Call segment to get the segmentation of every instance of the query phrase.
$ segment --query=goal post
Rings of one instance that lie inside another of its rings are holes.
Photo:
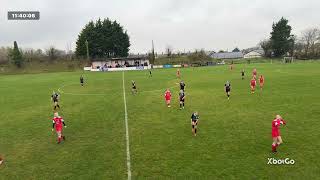
[[[292,57],[283,57],[283,63],[293,63],[294,59],[293,55]]]

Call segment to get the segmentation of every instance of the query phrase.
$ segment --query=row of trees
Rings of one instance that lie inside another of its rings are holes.
[[[82,59],[86,58],[91,59],[100,58],[127,57],[128,55],[130,44],[129,37],[127,33],[121,25],[115,21],[112,21],[107,18],[102,20],[90,21],[81,31],[76,42],[76,51],[74,55],[71,51],[67,52],[51,47],[43,51],[40,49],[29,49],[23,50],[19,49],[17,42],[15,40],[13,48],[0,48],[0,64],[6,63],[10,61],[18,67],[22,66],[24,62],[39,61],[53,61],[57,59]],[[288,24],[288,20],[282,17],[280,20],[272,25],[272,31],[269,38],[260,42],[260,46],[264,49],[266,58],[267,57],[295,56],[297,58],[320,58],[320,30],[317,28],[306,29],[300,36],[296,36],[291,33],[292,27]],[[189,59],[194,60],[204,59],[206,60],[209,58],[204,51],[197,51],[193,53],[188,53]],[[171,46],[166,46],[166,52],[167,57],[175,57]],[[152,51],[149,56],[152,63],[157,55],[152,47]],[[238,52],[240,51],[237,47],[233,52]],[[178,55],[185,55],[185,53],[178,53]]]
[[[272,24],[272,30],[270,38],[260,42],[260,46],[263,48],[266,57],[271,57],[292,56],[301,59],[320,58],[320,30],[317,28],[309,28],[302,32],[300,36],[298,36],[291,34],[292,27],[288,24],[288,20],[281,18],[277,23]]]
[[[303,58],[307,59],[320,58],[320,29],[318,28],[310,28],[303,31],[300,37],[298,37],[296,43],[295,42],[294,56],[296,56],[298,58]]]
[[[19,49],[17,42],[14,41],[14,47],[4,47],[0,48],[0,64],[4,64],[10,62],[14,63],[17,67],[21,67],[25,62],[38,61],[47,61],[52,62],[58,59],[75,59],[73,58],[82,59],[109,58],[116,57],[127,57],[129,52],[130,43],[128,34],[118,22],[107,19],[103,20],[99,19],[96,21],[91,21],[87,24],[85,26],[80,33],[76,42],[76,51],[74,55],[71,50],[67,52],[54,48],[53,46],[45,50],[44,52],[40,49],[35,50],[33,49],[24,49],[26,50]]]
[[[1,47],[0,50],[0,64],[6,64],[10,62],[18,67],[21,67],[24,63],[33,62],[53,62],[53,61],[62,59],[65,60],[70,60],[75,58],[75,57],[72,51],[67,52],[63,50],[56,49],[56,48],[52,46],[44,50],[40,49],[22,49],[18,47],[18,43],[14,40],[13,48],[11,47]]]

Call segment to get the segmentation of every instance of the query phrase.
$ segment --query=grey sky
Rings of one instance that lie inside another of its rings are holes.
[[[283,16],[288,19],[294,34],[300,35],[301,31],[307,28],[320,26],[320,0],[314,0],[232,0],[130,0],[88,0],[84,1],[76,0],[0,0],[0,46],[11,46],[15,39],[22,48],[47,48],[51,45],[66,50],[69,45],[75,50],[75,42],[80,31],[89,20],[95,20],[100,17],[104,18],[108,17],[119,22],[128,32],[131,43],[130,52],[148,52],[151,47],[151,40],[155,40],[155,51],[162,52],[168,44],[175,50],[191,50],[203,48],[207,50],[231,50],[235,47],[246,48],[254,46],[261,40],[269,36],[271,29],[272,22],[278,20]],[[41,19],[37,21],[7,21],[7,14],[8,10],[40,10]]]

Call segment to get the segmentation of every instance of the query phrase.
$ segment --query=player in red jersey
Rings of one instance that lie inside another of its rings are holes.
[[[166,100],[167,107],[171,107],[171,104],[170,106],[171,102],[171,96],[172,96],[170,91],[171,90],[167,89],[164,96],[165,96],[165,100]]]
[[[180,78],[180,69],[178,67],[177,72],[177,78]]]
[[[250,82],[251,90],[252,95],[255,91],[256,83],[256,81],[254,77],[253,77]]]
[[[264,83],[264,79],[263,75],[260,75],[259,82],[261,91],[263,89]]]
[[[254,78],[255,79],[256,79],[257,73],[257,72],[256,68],[254,68],[252,73]]]
[[[272,152],[277,152],[276,150],[277,146],[279,146],[282,142],[282,140],[279,129],[280,125],[284,124],[285,125],[286,123],[282,118],[280,115],[276,115],[276,117],[272,122],[272,137],[273,141],[272,146]]]
[[[56,143],[60,144],[61,140],[61,139],[65,140],[65,136],[63,136],[62,131],[64,125],[65,129],[67,127],[63,119],[63,118],[58,115],[58,112],[55,112],[54,114],[54,118],[52,119],[53,121],[53,125],[52,132],[55,128],[58,138],[58,142]]]

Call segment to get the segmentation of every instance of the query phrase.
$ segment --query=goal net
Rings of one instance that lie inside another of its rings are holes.
[[[283,63],[293,63],[294,59],[294,57],[284,57],[283,59]]]

